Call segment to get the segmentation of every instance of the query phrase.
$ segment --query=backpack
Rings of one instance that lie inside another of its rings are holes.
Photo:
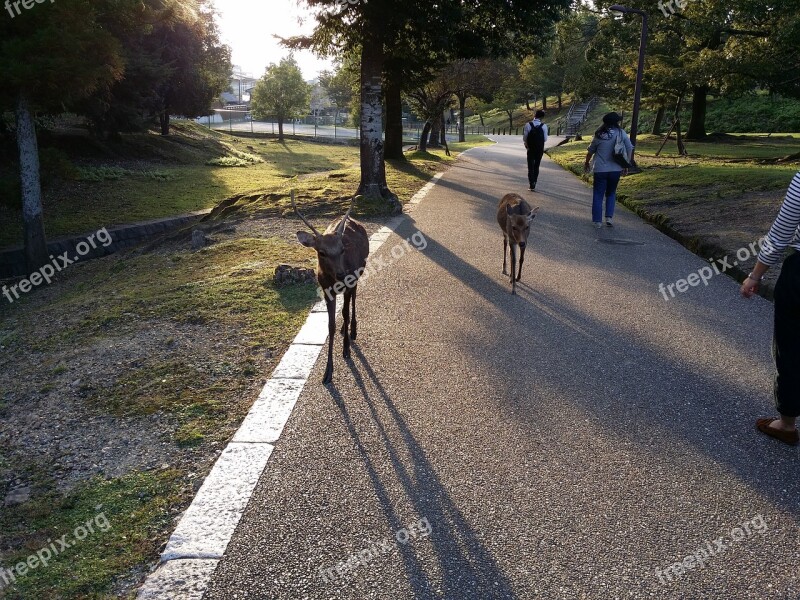
[[[529,149],[544,150],[545,138],[543,128],[543,124],[534,125],[532,120],[530,123],[531,127],[526,141]]]

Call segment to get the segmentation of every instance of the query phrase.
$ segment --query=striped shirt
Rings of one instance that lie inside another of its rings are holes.
[[[800,172],[798,172],[792,180],[778,215],[769,232],[762,243],[758,259],[762,263],[769,266],[773,266],[778,263],[787,247],[800,251]]]

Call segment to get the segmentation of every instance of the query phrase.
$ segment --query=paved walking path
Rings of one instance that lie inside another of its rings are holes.
[[[498,145],[473,149],[451,169],[382,248],[383,255],[418,230],[427,238],[427,249],[405,254],[359,288],[359,336],[349,365],[340,356],[342,338],[337,338],[334,386],[323,387],[324,350],[284,430],[205,597],[210,600],[311,598],[584,599],[640,598],[799,599],[800,452],[755,433],[754,419],[772,413],[770,345],[772,308],[764,299],[739,299],[735,282],[722,275],[667,302],[657,288],[700,270],[706,263],[621,208],[614,229],[594,230],[590,224],[590,190],[546,158],[537,193],[524,192],[541,210],[533,227],[521,285],[515,298],[501,270],[502,237],[493,215],[500,195],[525,189],[524,152],[517,138],[498,138]]]

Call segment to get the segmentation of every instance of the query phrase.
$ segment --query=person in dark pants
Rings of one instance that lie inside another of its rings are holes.
[[[531,122],[527,123],[523,129],[523,139],[527,153],[528,176],[529,182],[529,190],[534,191],[538,180],[540,166],[543,156],[546,142],[548,138],[548,126],[541,121],[545,116],[544,110],[536,110],[535,117]]]
[[[780,416],[758,419],[756,425],[759,431],[790,445],[797,445],[800,439],[795,421],[800,414],[800,253],[800,197],[800,171],[792,181],[778,215],[762,244],[756,265],[741,286],[742,295],[749,298],[756,292],[765,272],[779,261],[788,246],[796,251],[784,261],[774,292],[774,312],[773,355],[776,367],[776,374],[774,382],[774,394],[776,409]]]

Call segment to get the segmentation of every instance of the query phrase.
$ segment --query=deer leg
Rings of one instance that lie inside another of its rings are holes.
[[[357,336],[356,306],[357,285],[352,288],[352,300],[351,298],[352,305],[352,314],[350,334],[350,340],[356,340]]]
[[[510,278],[512,285],[512,294],[516,294],[516,281],[515,272],[516,272],[518,256],[517,257],[518,247],[514,244],[510,244],[511,263]]]
[[[349,317],[349,313],[350,297],[347,292],[345,292],[343,306],[342,310],[343,324],[340,330],[341,335],[344,336],[346,335]]]
[[[508,274],[507,271],[507,249],[508,243],[506,237],[504,233],[503,246],[503,269],[502,274]]]
[[[332,299],[326,296],[326,304],[329,320],[328,353],[326,369],[323,379],[323,384],[331,383],[333,371],[333,343],[335,338],[336,326],[336,295]]]
[[[521,248],[520,252],[519,267],[518,272],[517,281],[520,281],[521,279],[522,268],[524,260],[525,248]]]
[[[343,357],[346,359],[350,357],[350,340],[349,333],[350,315],[349,311],[352,293],[352,289],[348,289],[344,294],[344,321],[343,334],[344,338],[343,345]]]

